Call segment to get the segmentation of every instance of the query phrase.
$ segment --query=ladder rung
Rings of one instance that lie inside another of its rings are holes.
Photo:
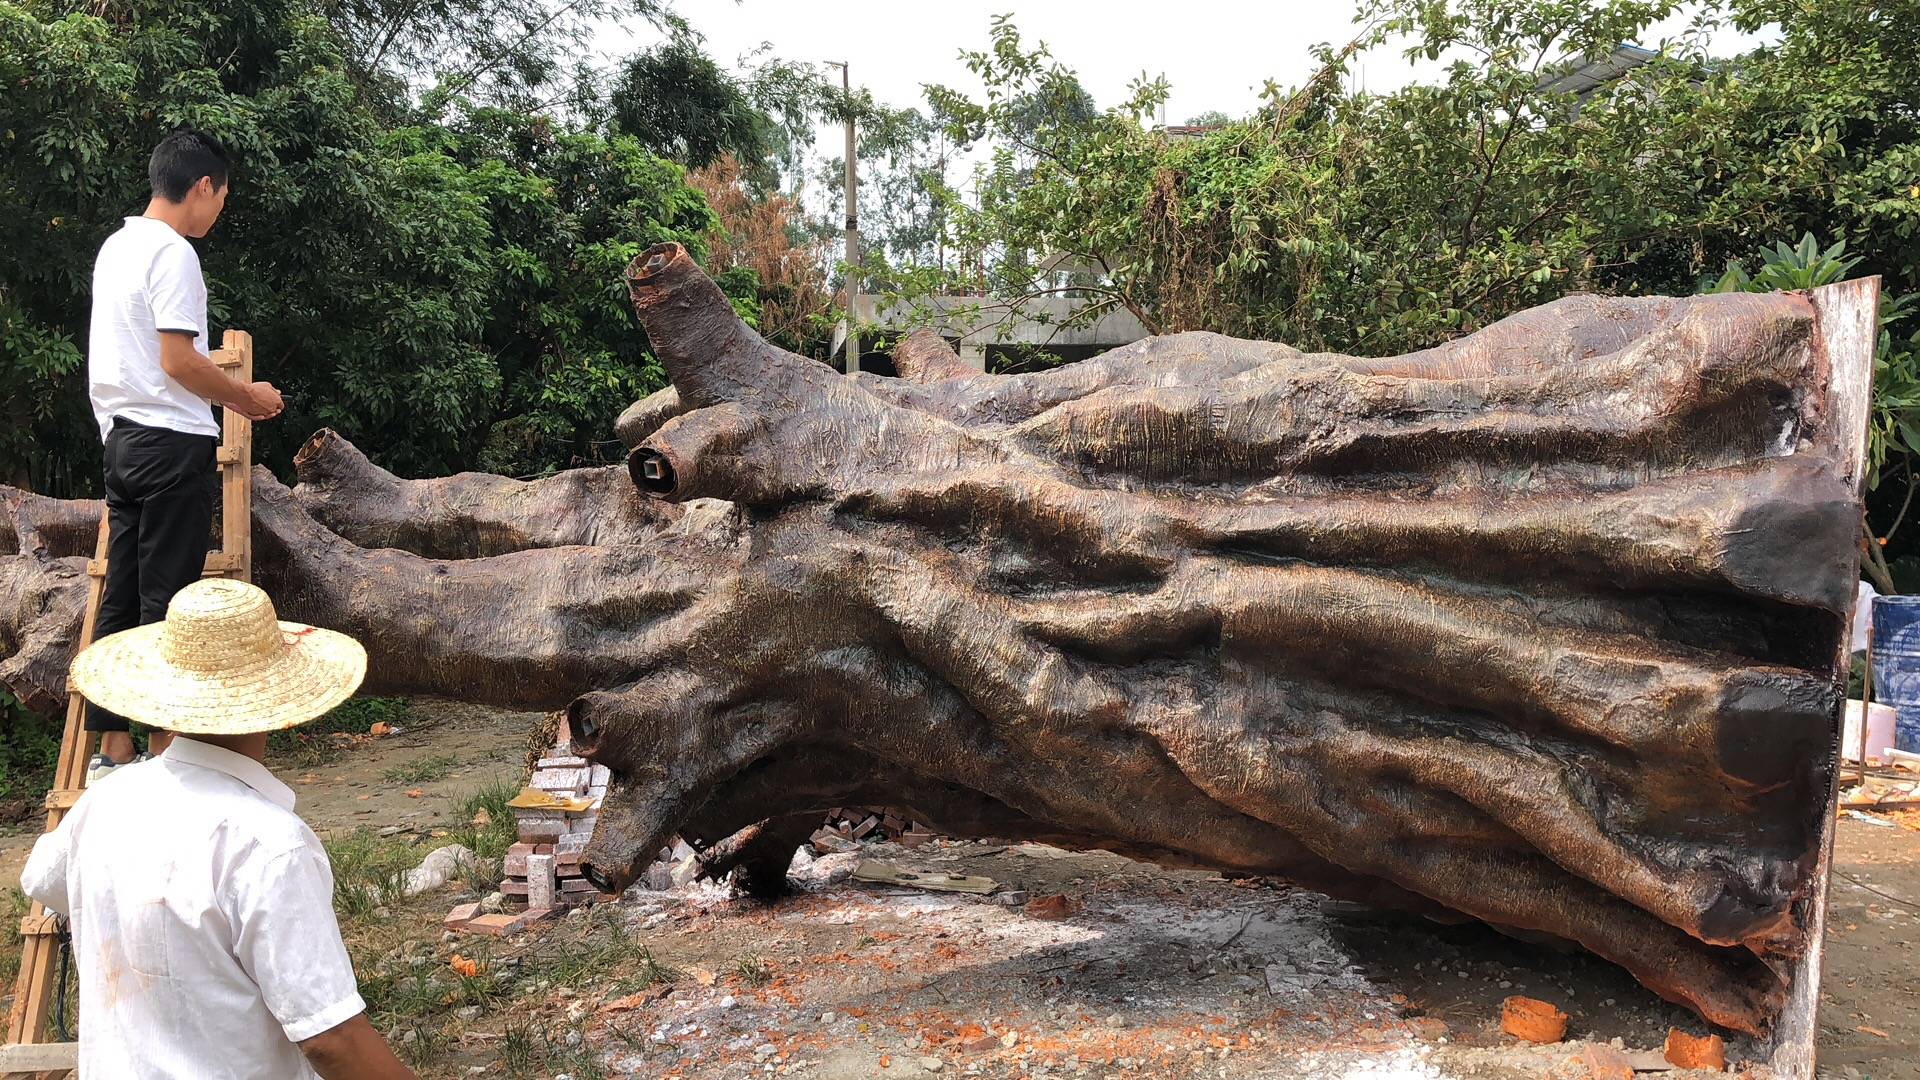
[[[215,575],[234,572],[240,567],[240,559],[224,552],[215,551],[208,554],[204,565],[203,576]]]
[[[7,1075],[78,1070],[77,1042],[61,1043],[0,1044],[0,1071]]]
[[[231,573],[238,569],[240,562],[236,557],[224,552],[214,551],[209,552],[203,565],[203,576]],[[107,559],[88,559],[86,567],[87,574],[92,577],[105,577],[107,572]]]
[[[218,366],[224,368],[239,367],[242,362],[241,357],[235,352],[224,349],[218,349],[209,354],[209,359]]]
[[[45,800],[46,809],[59,810],[70,809],[76,804],[84,789],[71,788],[49,790]]]
[[[216,460],[219,465],[235,465],[240,463],[240,455],[237,447],[226,445],[222,445],[217,448]]]
[[[22,937],[51,936],[58,933],[57,918],[49,913],[40,915],[30,915],[21,917],[19,931]]]

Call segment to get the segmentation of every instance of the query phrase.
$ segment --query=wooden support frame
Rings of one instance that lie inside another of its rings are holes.
[[[1874,359],[1877,337],[1880,278],[1870,277],[1823,287],[1809,293],[1817,314],[1818,343],[1829,369],[1825,424],[1818,441],[1857,492],[1864,492]],[[1814,1080],[1818,1013],[1839,791],[1846,771],[1842,743],[1845,697],[1842,693],[1832,721],[1832,780],[1821,812],[1816,860],[1807,894],[1795,905],[1795,920],[1807,934],[1804,952],[1788,967],[1788,1001],[1774,1030],[1769,1063],[1779,1080]],[[1849,602],[1834,663],[1835,678],[1846,678],[1852,647],[1845,628],[1851,625],[1852,606]]]
[[[4,1042],[0,1047],[0,1080],[63,1076],[77,1070],[77,1044],[45,1042],[53,1009],[59,949],[59,929],[55,917],[35,902],[19,925],[24,945]],[[221,548],[208,553],[203,575],[251,580],[251,422],[232,410],[225,410],[216,464],[221,476]],[[51,791],[47,794],[45,831],[52,832],[81,796],[95,739],[84,727],[85,701],[70,685],[64,728]],[[108,520],[103,508],[93,557],[87,561],[88,591],[80,641],[93,641],[107,571]],[[246,331],[226,330],[221,348],[209,355],[213,362],[243,381],[252,381],[252,339]]]

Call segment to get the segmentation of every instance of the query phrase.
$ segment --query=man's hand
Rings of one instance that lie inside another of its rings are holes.
[[[164,373],[201,398],[218,403],[253,421],[269,419],[279,414],[284,406],[281,395],[269,382],[242,382],[227,375],[210,358],[194,349],[194,336],[186,332],[160,331],[159,335],[160,347],[160,365]]]
[[[417,1080],[416,1074],[397,1059],[385,1041],[370,1023],[364,1012],[325,1032],[297,1044],[311,1066],[326,1080]]]
[[[270,382],[261,381],[246,384],[247,405],[238,409],[248,420],[257,421],[270,419],[279,414],[284,408],[282,396]]]

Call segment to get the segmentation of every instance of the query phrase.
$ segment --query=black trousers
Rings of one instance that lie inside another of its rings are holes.
[[[96,638],[163,619],[173,593],[200,578],[210,543],[215,482],[214,461],[217,440],[210,436],[190,434],[115,418],[105,444],[105,487],[109,521],[108,569],[96,624]],[[85,728],[93,732],[130,730],[127,720],[89,703]]]

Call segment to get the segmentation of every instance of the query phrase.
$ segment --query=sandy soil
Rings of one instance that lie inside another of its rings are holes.
[[[815,861],[801,872],[806,891],[771,908],[728,899],[714,886],[628,895],[619,913],[662,961],[697,975],[635,1002],[587,985],[534,1005],[531,1012],[586,1018],[587,1037],[604,1055],[611,1074],[693,1078],[797,1075],[848,1080],[941,1072],[994,1077],[1137,1076],[1533,1078],[1551,1074],[1587,1039],[1632,1051],[1657,1050],[1669,1025],[1700,1033],[1701,1023],[1596,959],[1528,946],[1479,927],[1439,927],[1330,903],[1308,892],[1036,846],[965,842],[903,850],[886,844]],[[1915,943],[1920,896],[1920,831],[1841,823],[1819,1050],[1823,1077],[1920,1080],[1920,975]],[[426,847],[452,811],[452,799],[494,779],[517,781],[531,715],[428,704],[421,725],[308,769],[279,763],[318,830],[399,828]],[[914,869],[985,875],[1032,896],[1067,895],[1074,910],[1050,920],[989,898],[919,893],[849,883],[844,876],[863,857]],[[1568,1045],[1521,1049],[1496,1031],[1500,1000],[1511,993],[1549,999],[1571,1015]],[[456,1051],[448,1075],[490,1065],[499,1036],[482,1016]],[[20,830],[0,837],[0,881],[13,881],[33,836]],[[389,769],[450,758],[445,778],[402,784],[383,778]],[[764,966],[772,981],[757,986],[735,973],[744,957]],[[519,939],[520,948],[579,924],[572,919]],[[1729,1057],[1750,1058],[1757,1048],[1730,1039]]]

